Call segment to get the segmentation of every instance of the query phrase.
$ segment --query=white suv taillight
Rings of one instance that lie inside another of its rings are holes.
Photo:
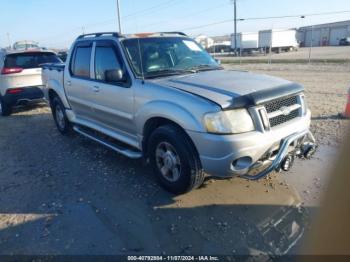
[[[23,70],[23,68],[6,68],[6,67],[2,69],[1,72],[2,75],[6,75],[10,74],[21,73]]]

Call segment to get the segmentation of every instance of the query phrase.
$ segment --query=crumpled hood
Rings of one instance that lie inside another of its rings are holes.
[[[178,89],[203,97],[212,101],[224,108],[234,107],[236,103],[238,107],[242,106],[242,101],[256,104],[275,99],[282,96],[285,96],[291,93],[297,93],[303,90],[302,86],[286,80],[271,76],[256,74],[250,72],[227,70],[219,70],[215,71],[207,71],[194,74],[160,79],[154,80],[157,84]]]

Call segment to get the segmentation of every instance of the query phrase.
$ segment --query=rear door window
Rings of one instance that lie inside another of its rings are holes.
[[[90,78],[90,67],[91,55],[92,47],[77,47],[75,52],[74,61],[72,69],[72,73],[74,76],[86,78]]]
[[[30,53],[10,54],[6,56],[5,63],[5,67],[10,68],[20,68],[27,69],[38,68],[42,65],[48,63],[58,63],[62,62],[54,53],[32,52]]]

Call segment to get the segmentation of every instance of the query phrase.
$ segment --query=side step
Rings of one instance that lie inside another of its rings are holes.
[[[112,150],[125,156],[132,159],[137,159],[142,158],[142,153],[139,151],[135,151],[115,144],[102,138],[97,137],[97,135],[92,132],[78,126],[73,126],[73,130],[87,138],[88,138],[107,147]]]

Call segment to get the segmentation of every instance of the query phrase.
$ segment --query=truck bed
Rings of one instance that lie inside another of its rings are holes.
[[[53,64],[46,64],[42,65],[42,77],[44,88],[44,92],[46,99],[48,99],[48,95],[45,89],[49,81],[51,86],[58,86],[62,88],[63,88],[63,84],[64,74],[65,64],[63,63],[55,63]]]
[[[42,69],[44,70],[48,70],[50,71],[54,70],[59,71],[59,72],[64,71],[65,67],[65,63],[52,63],[50,64],[46,64],[42,65]]]
[[[65,64],[63,63],[54,63],[52,64],[46,64],[42,65],[42,70],[43,70],[42,74],[43,80],[44,85],[45,85],[48,79],[53,80],[59,81],[61,85],[62,83],[63,85],[63,75],[65,67]]]

